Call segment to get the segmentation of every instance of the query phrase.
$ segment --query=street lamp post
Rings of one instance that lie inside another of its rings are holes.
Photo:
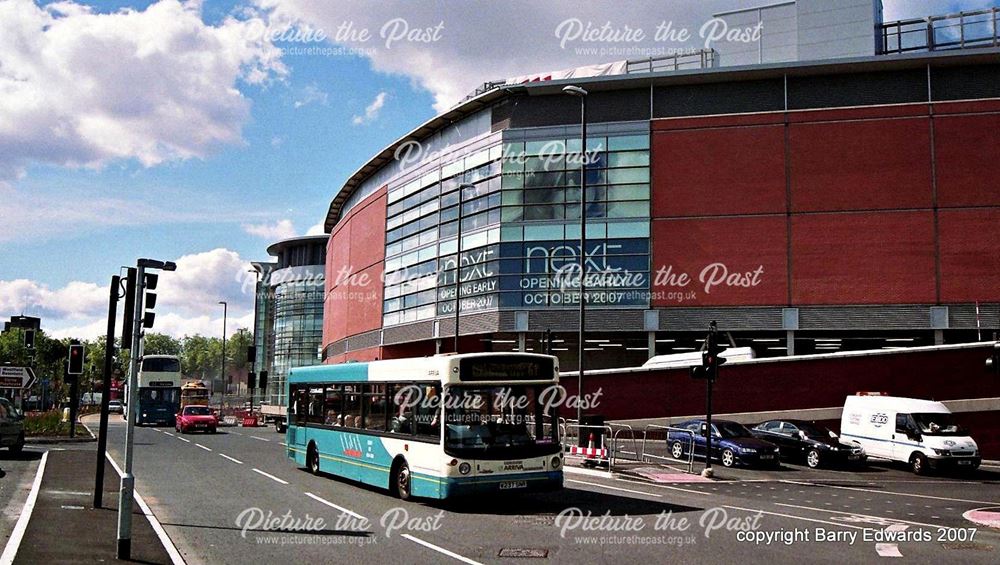
[[[563,88],[563,92],[579,98],[581,103],[581,123],[580,170],[581,174],[580,185],[580,232],[578,262],[579,266],[579,307],[578,358],[578,394],[581,398],[583,394],[583,382],[585,367],[585,325],[586,307],[585,282],[586,260],[586,221],[587,213],[586,209],[587,201],[586,193],[587,135],[587,90],[576,86],[570,85]],[[577,402],[577,422],[580,423],[582,419],[582,405]]]
[[[227,391],[228,381],[226,374],[226,337],[227,315],[228,305],[226,301],[220,301],[217,303],[223,305],[224,309],[224,314],[222,340],[221,381],[222,379],[222,394],[220,400],[220,417],[224,417],[223,413],[225,396]]]

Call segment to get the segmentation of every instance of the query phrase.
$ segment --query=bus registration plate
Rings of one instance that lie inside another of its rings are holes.
[[[504,481],[499,484],[500,490],[519,489],[527,487],[527,481]]]

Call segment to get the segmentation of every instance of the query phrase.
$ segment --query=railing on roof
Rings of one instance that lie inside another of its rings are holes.
[[[1000,8],[995,8],[917,19],[911,19],[885,23],[880,26],[881,46],[881,54],[891,54],[918,51],[930,51],[987,47],[997,47],[1000,43],[998,36],[1000,25]]]
[[[718,53],[712,48],[680,52],[675,54],[641,59],[626,60],[626,74],[649,72],[674,71],[711,68],[718,66]],[[507,80],[495,80],[483,83],[461,101],[464,102],[490,91],[495,90],[507,84]]]

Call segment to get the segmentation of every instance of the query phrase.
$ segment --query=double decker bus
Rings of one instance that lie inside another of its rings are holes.
[[[557,407],[547,399],[558,398],[558,360],[553,356],[518,353],[476,353],[293,368],[286,382],[288,401],[287,457],[316,474],[323,472],[384,488],[404,500],[413,497],[442,498],[477,493],[506,493],[561,489],[563,482],[563,456],[560,442]]]
[[[180,410],[187,406],[209,406],[209,392],[207,386],[201,381],[192,381],[182,385],[180,391]]]
[[[141,425],[150,423],[174,426],[179,409],[181,384],[182,380],[180,359],[176,356],[162,355],[147,355],[142,357],[138,377],[137,399],[136,424]],[[129,408],[132,409],[131,403],[133,398],[132,391],[127,391]]]

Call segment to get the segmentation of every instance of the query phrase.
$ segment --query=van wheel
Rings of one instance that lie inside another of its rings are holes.
[[[807,454],[806,461],[809,468],[818,468],[820,464],[820,455],[819,451],[815,449],[811,449]]]
[[[916,475],[922,475],[926,474],[927,470],[927,460],[925,456],[921,454],[917,453],[912,456],[910,462],[912,472]]]
[[[412,477],[408,466],[406,462],[402,461],[396,468],[393,478],[393,489],[398,497],[403,501],[412,499],[411,486]]]
[[[722,451],[721,457],[721,461],[724,467],[732,467],[735,463],[735,456],[732,450],[728,448]]]
[[[671,454],[673,458],[679,460],[683,458],[683,445],[679,441],[675,441],[671,446]]]
[[[307,452],[307,466],[313,475],[320,475],[320,467],[318,450],[316,449],[315,444],[311,444]]]

